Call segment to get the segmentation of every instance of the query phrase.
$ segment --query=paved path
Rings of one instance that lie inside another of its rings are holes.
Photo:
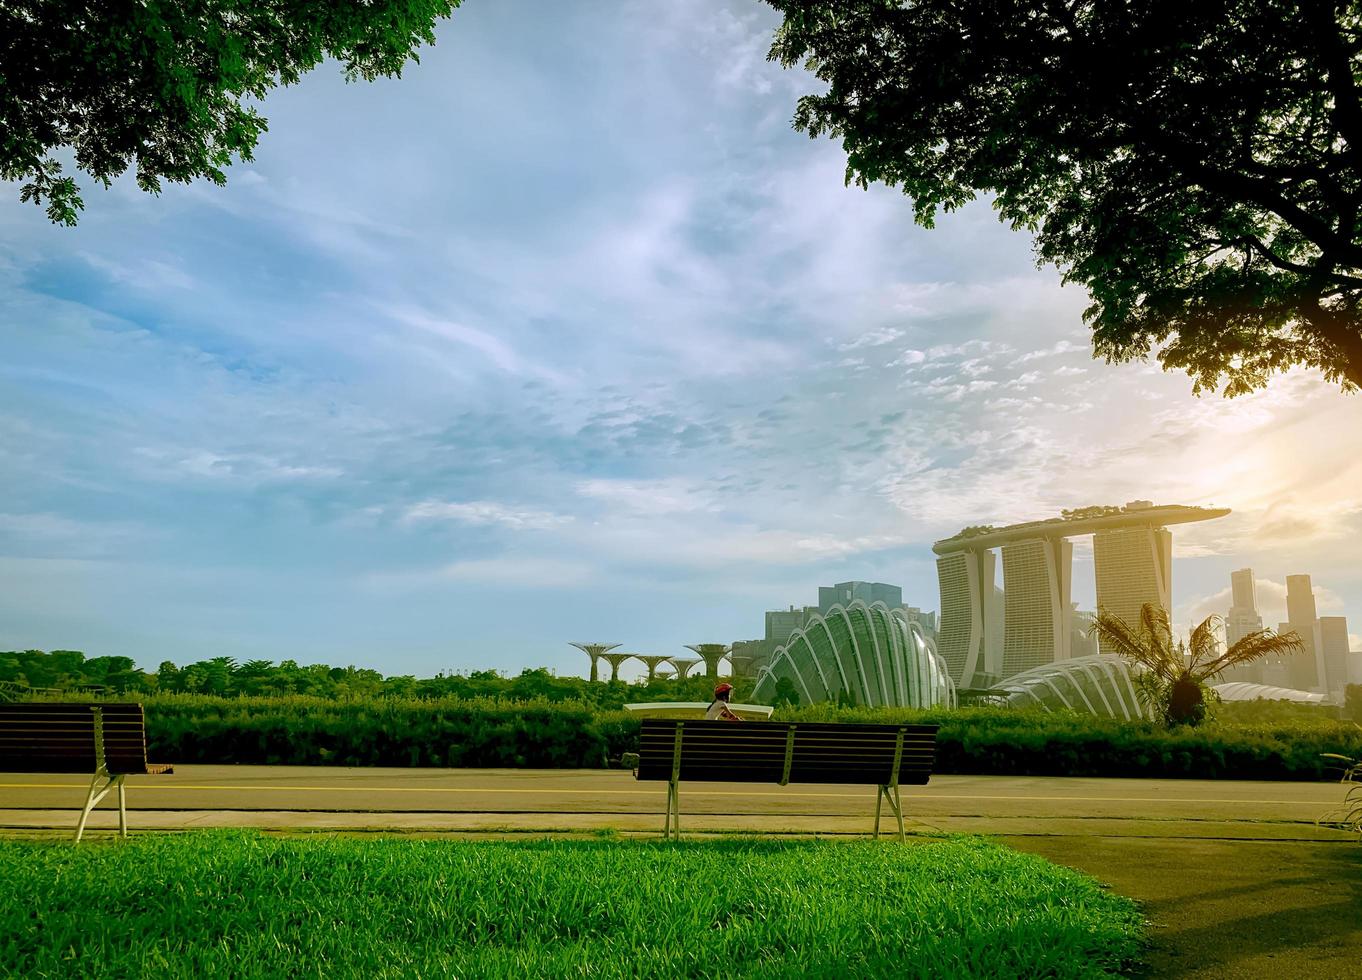
[[[1151,975],[1208,978],[1352,979],[1362,975],[1362,849],[1349,834],[1315,826],[1314,820],[1342,798],[1337,784],[1060,778],[935,776],[928,786],[903,788],[905,810],[913,830],[983,833],[1078,869],[1143,902],[1151,920]],[[666,784],[637,782],[626,772],[182,766],[171,776],[129,778],[128,800],[133,831],[243,825],[281,831],[329,829],[364,832],[558,833],[600,830],[652,834],[660,832]],[[681,791],[682,829],[689,833],[742,831],[862,835],[873,824],[874,788],[684,783]],[[70,833],[88,783],[73,776],[0,774],[0,833]],[[116,814],[106,805],[90,819],[94,829],[116,828]]]
[[[629,772],[593,770],[461,770],[188,765],[168,776],[128,778],[128,797],[135,827],[237,826],[350,828],[354,829],[567,831],[602,828],[646,832],[660,829],[665,802],[665,783],[635,781]],[[959,776],[935,776],[928,786],[903,788],[906,816],[917,829],[1000,834],[1083,835],[1114,833],[1123,836],[1346,840],[1348,835],[1314,826],[1315,819],[1341,798],[1337,784]],[[760,830],[764,832],[862,834],[872,829],[875,791],[871,786],[776,786],[691,782],[681,785],[683,829],[693,831]],[[59,811],[81,805],[88,782],[75,776],[0,774],[0,827],[64,827],[71,817]],[[92,828],[116,827],[109,799],[91,821]]]

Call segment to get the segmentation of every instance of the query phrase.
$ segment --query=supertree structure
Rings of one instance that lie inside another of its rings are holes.
[[[603,654],[601,658],[611,665],[612,670],[611,675],[611,681],[617,681],[619,670],[621,665],[630,659],[634,658],[638,655],[631,653],[612,652]]]
[[[647,679],[650,684],[655,679],[658,666],[663,663],[669,662],[671,658],[664,655],[636,655],[638,659],[644,663],[648,671]]]
[[[683,680],[687,679],[690,670],[696,665],[702,662],[700,658],[690,658],[675,656],[670,658],[670,662],[676,669],[676,676],[678,680]]]
[[[621,645],[617,643],[596,643],[570,642],[571,645],[586,653],[590,658],[591,667],[590,672],[590,679],[593,683],[599,680],[598,671],[598,661],[605,654]]]
[[[704,661],[706,668],[706,676],[710,678],[717,678],[720,661],[731,653],[730,645],[719,643],[699,643],[685,647],[696,653]]]

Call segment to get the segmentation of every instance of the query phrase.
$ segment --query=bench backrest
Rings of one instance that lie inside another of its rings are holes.
[[[936,725],[900,725],[650,720],[642,720],[637,779],[670,779],[678,762],[680,779],[689,780],[843,784],[926,784],[935,756]]]
[[[0,704],[0,771],[12,772],[93,773],[96,768],[96,708],[102,719],[102,739],[106,768],[111,775],[147,772],[146,741],[143,706],[135,703],[73,703],[21,702]]]

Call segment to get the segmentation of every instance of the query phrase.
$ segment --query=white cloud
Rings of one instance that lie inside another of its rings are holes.
[[[880,346],[893,342],[903,336],[903,331],[899,329],[890,327],[885,327],[863,333],[854,340],[837,345],[837,350],[842,351],[854,350],[865,347]]]
[[[924,351],[913,349],[904,349],[895,360],[889,362],[886,367],[907,367],[912,368],[922,364],[926,361],[928,355]]]
[[[1081,351],[1086,352],[1090,349],[1083,345],[1073,343],[1067,340],[1061,340],[1047,348],[1030,351],[1018,358],[1020,362],[1024,363],[1044,358],[1048,358],[1067,353]]]
[[[428,500],[410,506],[404,514],[404,521],[446,521],[475,526],[498,525],[517,530],[543,530],[561,526],[571,521],[570,517],[544,511],[512,508],[493,501],[451,502]]]
[[[629,480],[597,479],[582,481],[575,485],[575,492],[580,496],[605,503],[615,510],[641,515],[654,516],[716,511],[718,506],[707,489],[680,478],[651,480]]]
[[[221,480],[234,480],[249,483],[336,478],[344,472],[337,466],[288,462],[272,456],[254,453],[222,453],[204,449],[190,451],[183,455],[152,447],[139,447],[135,452],[146,459],[168,462],[171,468],[162,472]]]
[[[362,583],[368,588],[380,592],[405,592],[438,589],[450,586],[484,585],[503,589],[508,588],[546,590],[575,589],[591,583],[597,578],[597,569],[590,563],[545,557],[504,556],[493,558],[460,560],[436,567],[376,572],[366,575]]]

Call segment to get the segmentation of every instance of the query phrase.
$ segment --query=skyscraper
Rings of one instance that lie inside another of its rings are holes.
[[[1168,609],[1171,604],[1171,536],[1167,525],[1198,522],[1226,516],[1228,509],[1153,505],[1146,501],[1131,501],[1123,507],[1097,506],[1062,512],[1061,517],[1004,526],[979,525],[965,528],[954,537],[934,542],[942,606],[938,648],[955,682],[964,687],[982,686],[1028,665],[1046,664],[1070,657],[1070,538],[1095,535],[1098,604],[1135,624],[1146,601]],[[994,589],[995,548],[1003,549],[1006,595]],[[1002,595],[1004,610],[1000,612],[994,595]]]
[[[1321,686],[1331,695],[1341,695],[1348,681],[1349,639],[1346,616],[1330,616],[1319,618],[1319,632],[1321,644],[1321,658],[1323,662],[1325,676]]]
[[[1263,623],[1256,606],[1256,593],[1252,569],[1241,569],[1231,573],[1232,604],[1225,619],[1227,645],[1231,646],[1246,636],[1263,629]],[[1224,675],[1224,680],[1254,683],[1263,683],[1263,664],[1261,660],[1232,669]]]
[[[1171,614],[1172,535],[1166,528],[1158,526],[1116,528],[1096,531],[1093,538],[1097,603],[1099,608],[1138,629],[1143,604],[1152,604]],[[1102,652],[1110,652],[1104,643]]]
[[[996,604],[991,601],[996,574],[995,555],[991,550],[970,550],[954,551],[937,559],[940,588],[941,612],[938,636],[938,649],[953,681],[964,688],[974,686],[976,673],[995,673],[1001,666],[991,662],[991,653],[996,647],[993,637],[999,632],[995,617]]]
[[[1292,689],[1311,691],[1322,686],[1322,676],[1317,661],[1320,652],[1317,631],[1317,614],[1310,576],[1306,574],[1287,575],[1287,607],[1289,628],[1298,633],[1304,649],[1287,659]]]
[[[1076,609],[1076,602],[1070,602],[1070,658],[1077,658],[1099,654],[1098,641],[1091,635],[1090,631],[1096,615],[1094,611]]]
[[[1002,679],[1056,661],[1069,659],[1071,638],[1069,625],[1072,543],[1061,537],[1039,537],[1005,544],[1002,548],[1004,578],[1005,628],[1003,640]]]

